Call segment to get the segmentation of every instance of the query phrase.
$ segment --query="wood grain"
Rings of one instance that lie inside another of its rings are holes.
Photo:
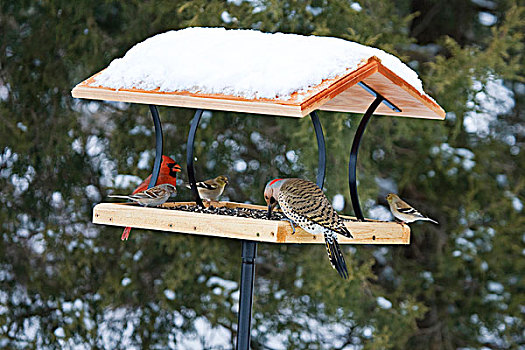
[[[125,203],[102,203],[95,206],[93,213],[93,223],[101,224],[157,230],[169,232],[182,233],[275,243],[308,243],[325,244],[322,236],[310,234],[299,228],[295,228],[297,233],[293,234],[289,223],[281,221],[244,218],[222,215],[187,212],[183,211],[158,208],[147,208]],[[345,224],[354,236],[354,240],[340,236],[338,241],[342,244],[410,244],[410,229],[407,225],[394,222],[369,221],[363,222],[346,221]],[[213,205],[234,208],[239,206],[264,210],[267,208],[263,206],[230,202],[220,202]],[[195,204],[194,202],[174,202],[163,205],[167,207],[180,205]]]

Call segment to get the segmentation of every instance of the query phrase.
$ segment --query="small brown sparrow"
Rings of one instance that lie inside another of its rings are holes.
[[[143,206],[149,207],[158,206],[163,204],[168,200],[171,195],[176,194],[176,188],[174,185],[164,183],[138,193],[130,195],[109,195],[109,197],[118,198],[128,199],[138,203]]]

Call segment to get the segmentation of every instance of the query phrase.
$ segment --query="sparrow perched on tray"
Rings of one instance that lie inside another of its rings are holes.
[[[140,204],[140,205],[148,207],[159,206],[165,203],[169,198],[172,194],[176,194],[176,187],[171,184],[161,184],[156,186],[138,193],[130,195],[109,195],[109,197],[127,199],[131,200]]]
[[[162,155],[162,160],[160,168],[159,175],[156,184],[161,184],[168,183],[176,186],[176,174],[181,171],[180,165],[176,163],[173,159],[167,156]],[[149,185],[152,176],[151,174],[133,191],[132,195],[143,191],[147,189]],[[126,227],[123,232],[120,240],[127,240],[131,231],[131,227]]]
[[[390,209],[395,218],[405,223],[409,223],[420,220],[425,221],[429,221],[438,224],[438,222],[425,216],[418,211],[410,205],[404,201],[398,196],[395,194],[391,193],[386,196]]]

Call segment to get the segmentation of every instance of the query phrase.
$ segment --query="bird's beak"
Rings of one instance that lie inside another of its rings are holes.
[[[166,166],[171,170],[169,171],[181,172],[181,168],[179,164],[175,163],[167,163],[167,165]]]
[[[268,202],[268,209],[267,218],[270,219],[271,217],[272,209],[277,205],[277,201],[272,197],[271,196]]]

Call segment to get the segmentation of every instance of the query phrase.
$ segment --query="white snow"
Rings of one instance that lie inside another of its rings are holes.
[[[165,291],[164,289],[164,294],[167,299],[170,300],[174,300],[176,296],[175,292],[172,290],[166,289]]]
[[[62,194],[59,192],[57,191],[53,193],[51,197],[51,206],[55,208],[61,208],[64,204],[64,202]]]
[[[223,11],[221,15],[221,18],[223,22],[227,23],[231,23],[233,19],[229,12],[227,11]]]
[[[28,128],[27,127],[26,125],[21,122],[19,122],[16,124],[17,128],[18,128],[24,132],[26,132]]]
[[[234,162],[233,166],[235,170],[235,171],[240,172],[244,172],[247,168],[247,164],[244,160],[240,159]]]
[[[127,188],[131,187],[132,183],[134,186],[139,185],[142,181],[143,180],[139,177],[134,175],[128,175],[120,174],[116,176],[115,175],[114,186],[116,188]]]
[[[65,333],[63,328],[61,327],[57,328],[54,332],[55,336],[58,337],[65,337]]]
[[[487,285],[487,289],[491,292],[500,294],[504,291],[504,287],[501,283],[492,281],[488,281]]]
[[[238,284],[236,281],[226,280],[221,278],[217,276],[213,276],[208,279],[206,285],[209,287],[219,286],[225,290],[229,291],[234,290],[238,288]]]
[[[524,206],[520,199],[516,197],[513,197],[512,200],[512,204],[514,209],[519,212],[522,211],[522,210]]]
[[[377,301],[378,306],[384,309],[390,309],[392,306],[392,302],[385,298],[380,296],[381,297],[377,297],[376,301]]]
[[[478,17],[480,23],[485,26],[490,26],[494,25],[497,21],[497,17],[494,15],[488,12],[479,12]]]
[[[467,103],[467,107],[475,109],[466,113],[463,124],[465,129],[468,133],[474,133],[481,137],[485,137],[489,134],[491,124],[497,120],[499,115],[503,115],[509,113],[515,105],[514,94],[510,89],[505,86],[502,79],[498,79],[493,76],[489,76],[485,84],[475,79],[472,85],[474,89],[478,91],[475,95],[473,100]],[[477,109],[472,108],[476,105]]]
[[[5,85],[4,85],[0,83],[0,100],[3,101],[7,101],[9,97],[9,84]]]
[[[372,336],[373,332],[373,327],[364,327],[363,330],[363,336],[367,338],[370,338]]]
[[[345,200],[343,195],[341,194],[337,194],[333,197],[332,204],[333,208],[337,211],[340,211],[344,209],[345,204]]]
[[[146,150],[146,151],[141,152],[137,166],[140,169],[147,169],[149,166],[149,164],[151,156],[150,152]]]
[[[85,189],[86,196],[92,201],[95,202],[99,202],[101,199],[101,195],[99,191],[96,186],[92,185],[88,185]]]
[[[107,69],[95,78],[92,86],[102,86],[116,89],[133,88],[146,90],[173,91],[185,91],[205,93],[217,93],[250,98],[289,99],[294,92],[301,93],[325,80],[341,76],[355,69],[373,56],[378,57],[384,65],[423,93],[422,84],[416,73],[396,57],[381,50],[338,38],[277,33],[265,33],[254,30],[227,30],[223,28],[211,28],[194,27],[176,31],[171,31],[151,37],[131,48],[124,57],[113,60]],[[315,51],[315,55],[307,54]]]
[[[514,194],[510,191],[505,191],[505,196],[511,200],[512,201],[512,205],[515,211],[519,212],[522,211],[524,206],[521,200]]]
[[[393,215],[391,214],[390,210],[385,207],[386,206],[379,205],[375,205],[368,210],[368,216],[372,219],[383,221],[390,221],[393,219]]]
[[[357,2],[352,2],[350,6],[354,11],[358,12],[362,11],[362,9],[361,5]]]

